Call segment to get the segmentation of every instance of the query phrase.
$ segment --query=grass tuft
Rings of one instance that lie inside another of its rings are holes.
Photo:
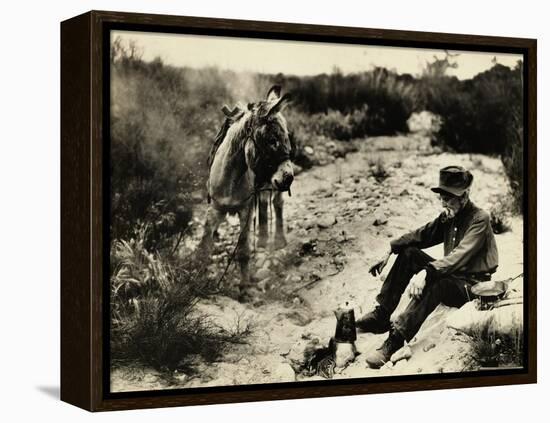
[[[205,362],[213,362],[220,358],[232,344],[245,342],[246,337],[251,334],[251,325],[240,320],[234,330],[228,331],[222,328],[211,318],[200,312],[197,305],[207,292],[203,276],[204,268],[197,267],[189,262],[184,265],[169,262],[161,253],[150,253],[144,246],[145,233],[142,237],[128,241],[118,240],[113,244],[111,262],[111,352],[114,362],[134,361],[161,371],[190,368],[199,359]]]

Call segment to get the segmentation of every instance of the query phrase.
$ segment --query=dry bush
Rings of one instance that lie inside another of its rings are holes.
[[[369,157],[367,162],[370,168],[370,174],[379,182],[381,182],[389,176],[386,166],[385,162],[381,156],[372,156],[374,157]]]
[[[507,145],[501,157],[505,170],[509,180],[511,193],[513,200],[514,211],[522,213],[523,211],[524,180],[523,176],[524,170],[524,153],[523,142],[524,144],[523,133],[524,129],[523,124],[523,112],[519,104],[513,110],[507,132]]]
[[[500,196],[495,202],[490,209],[490,222],[494,233],[499,234],[507,232],[511,229],[510,224],[510,220],[511,216],[515,210],[514,199],[511,193],[507,193]]]
[[[190,367],[198,359],[209,362],[216,360],[234,343],[242,343],[251,332],[250,322],[246,323],[241,322],[234,330],[227,331],[218,326],[213,320],[197,309],[198,301],[210,292],[204,278],[205,268],[198,263],[189,261],[183,265],[169,261],[159,253],[150,253],[144,246],[144,232],[140,238],[127,241],[116,241],[111,251],[111,353],[114,361],[134,361],[159,370],[171,370]]]
[[[492,328],[492,321],[488,320],[476,333],[469,337],[469,341],[472,349],[471,356],[475,364],[482,367],[496,367],[523,366],[524,348],[524,343],[523,328],[519,326],[513,334],[503,334],[495,332]]]
[[[126,314],[118,314],[118,319],[113,321],[111,336],[111,351],[113,359],[134,360],[160,370],[181,368],[186,366],[198,356],[209,362],[218,359],[223,353],[230,337],[223,332],[210,318],[196,311],[196,305],[199,298],[192,288],[187,286],[172,287],[156,294],[149,293],[132,302],[132,309],[126,308]]]

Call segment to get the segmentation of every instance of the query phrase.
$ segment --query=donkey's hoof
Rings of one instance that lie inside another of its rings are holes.
[[[273,244],[275,249],[280,249],[284,248],[287,244],[286,238],[283,236],[276,236],[274,240],[274,244]]]
[[[258,247],[256,248],[266,248],[268,243],[267,236],[266,237],[262,236],[259,236],[256,246]]]
[[[252,290],[241,288],[238,295],[238,298],[237,298],[240,303],[250,303],[254,302],[256,298],[255,297],[251,291]]]

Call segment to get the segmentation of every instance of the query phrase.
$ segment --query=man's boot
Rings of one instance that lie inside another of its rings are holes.
[[[382,306],[378,305],[372,312],[368,313],[356,321],[356,325],[357,329],[361,332],[365,332],[377,334],[381,334],[389,331],[391,326],[390,321],[390,314]]]
[[[390,360],[391,356],[397,351],[404,346],[404,339],[398,331],[392,328],[387,339],[384,342],[381,347],[377,349],[367,356],[366,360],[370,368],[378,369]]]

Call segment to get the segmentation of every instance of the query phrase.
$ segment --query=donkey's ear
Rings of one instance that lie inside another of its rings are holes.
[[[222,107],[222,111],[226,117],[230,118],[234,118],[235,117],[242,112],[239,106],[235,106],[233,110],[230,110],[227,105],[225,105]]]
[[[227,105],[224,105],[221,110],[222,110],[223,114],[227,117],[231,117],[232,116],[232,112],[228,107]]]
[[[275,85],[271,87],[267,94],[266,99],[269,102],[278,100],[280,98],[281,90],[281,86],[279,85]]]
[[[281,97],[267,112],[265,116],[270,116],[282,111],[292,100],[292,95],[289,93],[287,93]]]

